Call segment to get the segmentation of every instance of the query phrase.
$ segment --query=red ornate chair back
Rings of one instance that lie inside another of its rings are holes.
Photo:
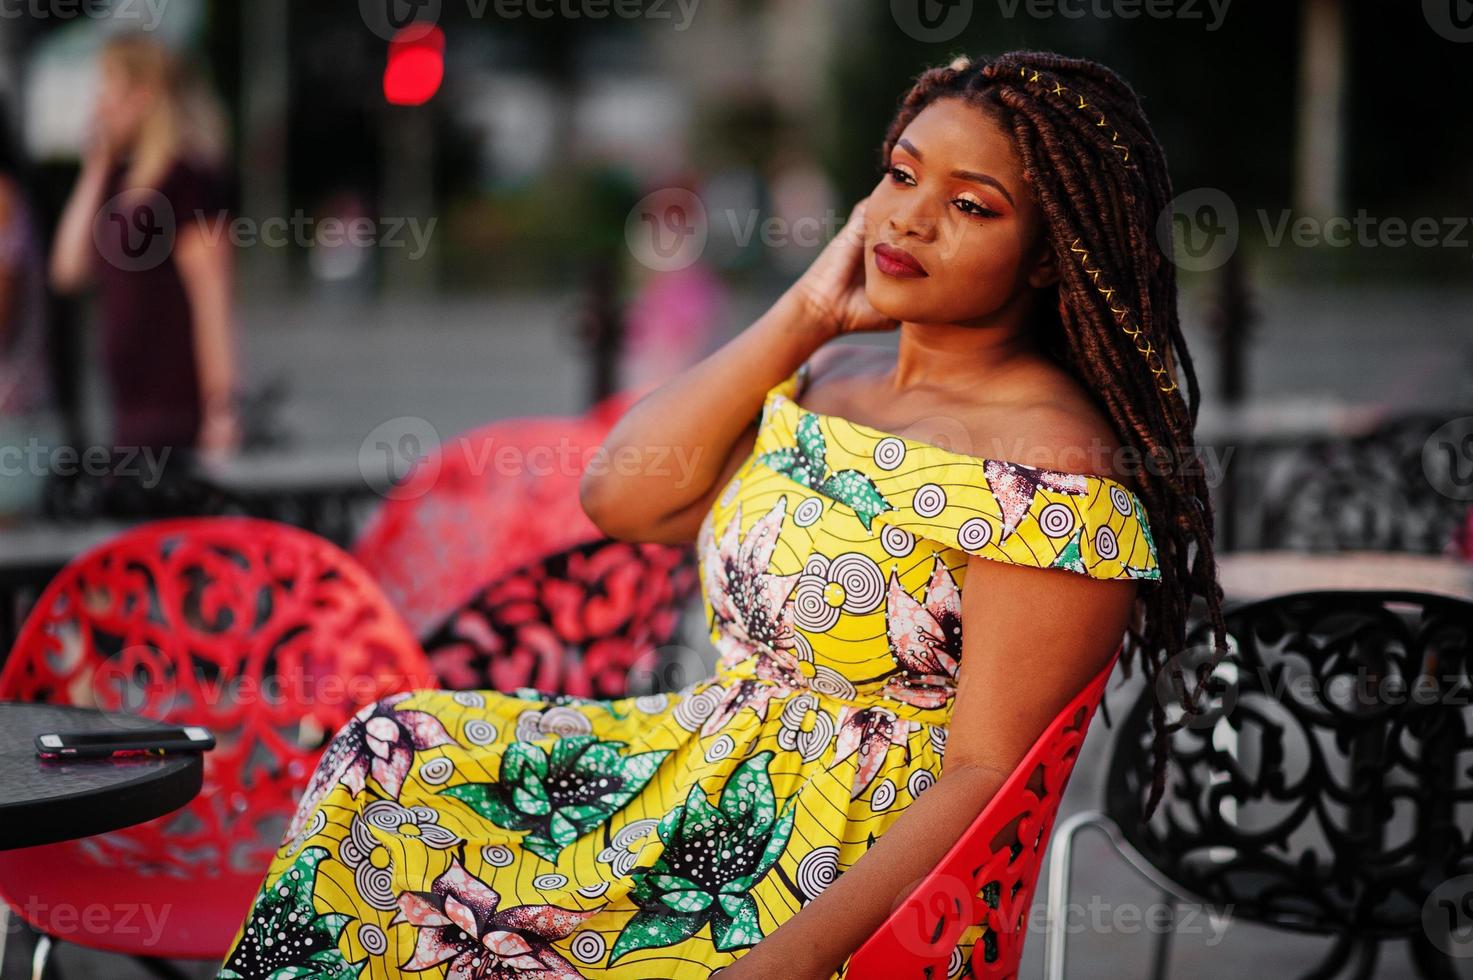
[[[979,924],[986,927],[973,948],[970,977],[1015,978],[1026,938],[1026,919],[1058,808],[1094,713],[1124,646],[1053,720],[976,820],[931,872],[845,964],[844,980],[906,980],[953,975],[964,965],[953,961],[959,954],[957,942],[968,927]]]
[[[0,853],[0,889],[23,916],[26,902],[87,904],[105,893],[173,907],[163,935],[146,949],[132,948],[149,930],[59,936],[88,946],[161,956],[208,957],[221,956],[251,900],[327,739],[360,708],[397,691],[435,686],[423,651],[364,570],[332,543],[290,526],[242,516],[170,519],[133,528],[74,560],[51,582],[30,614],[0,675],[0,698],[95,707],[210,728],[218,746],[204,757],[203,789],[190,805],[147,823],[85,839]],[[54,921],[33,924],[57,936]]]
[[[646,542],[637,543],[600,538],[539,559],[489,584],[422,641],[441,687],[456,689],[492,688],[508,692],[521,687],[580,697],[615,698],[628,694],[631,671],[656,668],[657,649],[671,639],[678,625],[681,606],[698,586],[694,550]]]
[[[605,697],[625,695],[629,671],[651,659],[656,646],[670,639],[679,610],[696,590],[693,548],[612,540],[587,518],[579,500],[579,484],[586,464],[637,392],[619,392],[578,417],[519,418],[495,422],[453,438],[417,464],[370,519],[353,552],[424,642],[440,686],[453,689],[535,687],[547,693]]]

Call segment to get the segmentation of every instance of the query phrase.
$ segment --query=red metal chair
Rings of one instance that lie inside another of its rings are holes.
[[[674,632],[678,614],[697,589],[694,548],[650,543],[631,544],[608,538],[583,512],[577,489],[585,466],[621,414],[639,395],[633,391],[615,394],[579,417],[519,418],[499,421],[457,436],[418,463],[370,519],[354,548],[354,556],[369,571],[423,642],[440,686],[453,689],[534,687],[548,693],[606,697],[624,696],[630,671],[648,662]]]
[[[1108,663],[1053,720],[976,820],[931,872],[847,962],[841,975],[847,980],[896,980],[947,977],[962,969],[957,942],[968,927],[978,923],[987,927],[973,948],[970,977],[1015,978],[1026,938],[1026,919],[1058,808],[1089,726],[1123,648],[1123,643]]]
[[[131,529],[74,560],[49,584],[25,623],[0,676],[0,698],[121,710],[174,723],[205,725],[217,736],[217,749],[206,754],[202,792],[188,806],[153,821],[86,839],[0,852],[0,897],[42,934],[42,957],[51,937],[98,949],[149,957],[219,959],[239,926],[327,740],[361,708],[398,691],[435,686],[422,652],[406,626],[362,569],[332,543],[290,526],[242,516],[164,520]],[[152,911],[154,920],[100,923],[95,917],[33,916],[35,910],[93,907]]]

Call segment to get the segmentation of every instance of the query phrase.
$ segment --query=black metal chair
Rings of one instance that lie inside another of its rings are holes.
[[[1469,707],[1473,653],[1473,602],[1416,592],[1296,592],[1226,610],[1230,651],[1211,677],[1207,710],[1174,733],[1165,796],[1149,823],[1141,820],[1152,771],[1150,713],[1158,689],[1147,686],[1122,720],[1107,767],[1104,810],[1075,814],[1057,827],[1051,859],[1046,977],[1063,977],[1069,863],[1074,836],[1089,826],[1101,828],[1124,857],[1169,897],[1277,928],[1335,938],[1327,956],[1303,980],[1372,975],[1383,942],[1405,939],[1420,976],[1454,979],[1448,951],[1466,952],[1470,901],[1454,880],[1473,871],[1473,709]],[[1210,650],[1210,633],[1203,623],[1195,628],[1181,667],[1189,679]],[[1164,978],[1171,932],[1159,932],[1150,976]],[[1182,716],[1175,697],[1162,699],[1171,721]]]
[[[1292,447],[1270,465],[1262,464],[1261,508],[1255,546],[1315,551],[1370,550],[1439,554],[1449,549],[1469,502],[1441,491],[1426,466],[1446,468],[1450,463],[1442,457],[1423,455],[1429,439],[1448,420],[1446,415],[1409,414],[1386,421],[1370,432],[1353,438],[1327,438]]]

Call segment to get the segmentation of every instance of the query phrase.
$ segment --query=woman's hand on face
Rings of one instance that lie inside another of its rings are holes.
[[[827,245],[795,285],[813,317],[833,330],[834,334],[890,330],[898,327],[898,321],[880,314],[868,301],[865,292],[866,197],[855,205],[846,224]]]

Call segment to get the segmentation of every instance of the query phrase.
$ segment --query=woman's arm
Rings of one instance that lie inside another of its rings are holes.
[[[49,263],[49,277],[52,288],[59,293],[73,293],[86,286],[91,280],[96,253],[93,238],[94,223],[102,205],[112,158],[110,152],[99,143],[86,154],[76,183],[64,209],[56,231]]]
[[[207,452],[229,451],[238,447],[240,435],[233,397],[236,372],[233,321],[233,245],[223,236],[210,237],[196,222],[184,222],[179,226],[175,246],[175,258],[189,305],[196,352],[196,360],[203,413],[198,449]]]
[[[869,308],[863,290],[864,203],[854,206],[848,221],[799,280],[755,323],[710,355],[641,398],[620,419],[603,442],[603,466],[586,471],[580,485],[580,501],[591,520],[610,536],[635,540],[679,540],[699,522],[712,494],[750,449],[751,423],[769,389],[783,380],[828,340],[847,331],[881,328],[888,324]]]
[[[818,896],[720,975],[727,980],[780,976],[796,980],[825,980],[872,934],[968,828],[1060,710],[1100,671],[1122,640],[1138,586],[1134,581],[1103,581],[1060,570],[1015,566],[973,555],[968,562],[963,591],[963,650],[942,776],[913,803],[859,860]]]

